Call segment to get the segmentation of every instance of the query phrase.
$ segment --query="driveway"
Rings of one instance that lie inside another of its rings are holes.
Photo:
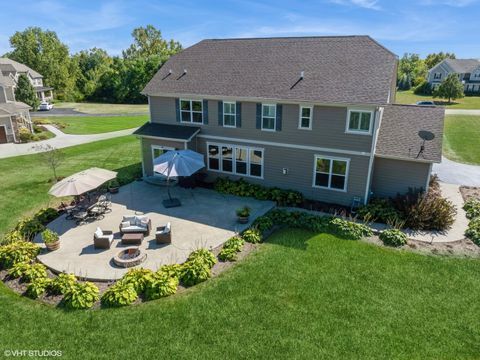
[[[480,109],[475,110],[475,109],[470,110],[464,109],[446,109],[445,112],[446,115],[475,115],[480,116]]]
[[[78,135],[66,134],[64,133],[54,126],[50,125],[42,125],[57,136],[50,139],[32,143],[18,144],[9,143],[5,144],[0,144],[0,158],[5,158],[23,155],[30,155],[39,152],[39,150],[34,148],[34,145],[46,145],[48,144],[56,148],[64,148],[72,146],[84,144],[96,141],[108,139],[132,134],[137,128],[97,134],[83,135]]]
[[[469,186],[480,186],[480,166],[464,164],[452,161],[442,156],[442,162],[439,164],[434,164],[433,166],[432,173],[436,173],[440,180],[446,183],[453,184]]]

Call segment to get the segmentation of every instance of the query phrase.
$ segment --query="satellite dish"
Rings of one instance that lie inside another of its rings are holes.
[[[435,137],[435,136],[432,132],[423,130],[422,130],[418,132],[418,136],[423,140],[426,141],[430,141],[434,139]]]

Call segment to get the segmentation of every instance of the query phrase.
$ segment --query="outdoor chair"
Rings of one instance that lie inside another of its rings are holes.
[[[156,237],[156,243],[159,244],[170,244],[172,239],[171,238],[172,236],[171,225],[169,221],[165,226],[160,226],[156,228],[155,239]]]
[[[98,227],[97,227],[96,231],[95,231],[93,239],[94,243],[94,248],[105,249],[109,249],[113,241],[114,237],[114,236],[112,231],[103,230]]]
[[[105,195],[100,195],[97,201],[97,206],[102,207],[105,211],[105,213],[108,213],[112,211],[111,206],[111,201],[109,196]]]

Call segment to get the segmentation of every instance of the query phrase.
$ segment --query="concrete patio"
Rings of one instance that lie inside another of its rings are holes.
[[[179,198],[182,203],[181,207],[167,209],[163,207],[162,200],[168,197],[166,188],[149,184],[145,182],[135,182],[121,188],[120,192],[112,196],[112,212],[106,215],[104,219],[77,226],[73,220],[66,220],[63,215],[47,226],[59,234],[61,243],[60,249],[48,253],[45,248],[37,259],[55,272],[68,272],[80,277],[98,281],[107,281],[121,278],[128,269],[116,267],[111,259],[126,246],[120,243],[121,237],[119,225],[123,215],[148,215],[152,222],[152,231],[139,247],[147,253],[147,258],[139,267],[155,270],[164,264],[181,263],[185,261],[190,252],[198,248],[216,248],[236,233],[246,229],[255,218],[264,214],[274,207],[273,202],[244,198],[221,194],[214,191],[201,188],[194,189],[172,188],[172,196]],[[103,230],[112,230],[116,236],[110,250],[94,249],[93,234],[98,226]],[[155,239],[155,228],[164,224],[171,221],[172,231],[172,245],[157,245]],[[243,225],[237,223],[235,209],[245,206],[251,207],[250,224]],[[34,240],[43,247],[40,237]]]

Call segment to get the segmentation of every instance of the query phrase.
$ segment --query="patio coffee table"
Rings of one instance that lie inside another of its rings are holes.
[[[124,245],[140,245],[142,242],[144,238],[144,234],[142,233],[126,233],[124,234],[123,234],[121,242]]]

